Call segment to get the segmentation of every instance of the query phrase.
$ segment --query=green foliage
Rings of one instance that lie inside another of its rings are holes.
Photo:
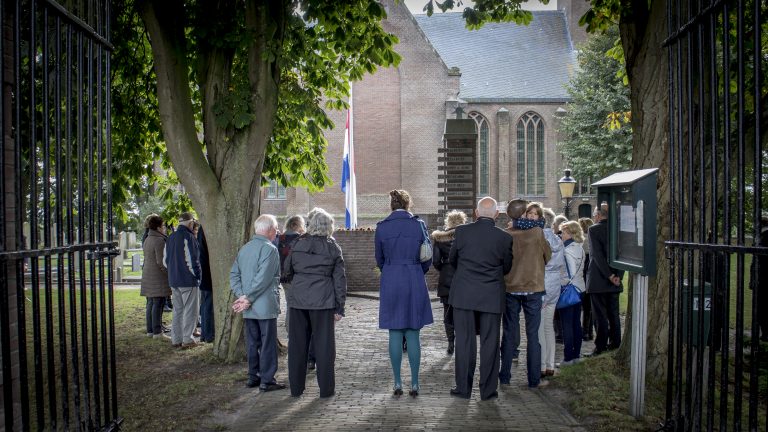
[[[327,143],[323,132],[334,127],[322,105],[329,109],[344,109],[348,108],[349,82],[362,79],[365,73],[373,73],[380,66],[396,66],[402,58],[392,49],[398,42],[397,37],[382,30],[379,21],[385,17],[385,10],[378,2],[364,0],[353,2],[316,1],[302,4],[301,17],[295,16],[290,20],[282,55],[283,65],[279,94],[278,108],[271,143],[268,147],[262,175],[266,179],[272,179],[285,186],[301,186],[315,192],[330,182],[324,156]]]
[[[565,138],[559,145],[559,149],[574,171],[585,177],[599,178],[614,172],[629,168],[632,155],[632,130],[629,123],[630,99],[629,90],[617,74],[624,66],[614,58],[607,56],[606,52],[613,48],[618,32],[617,27],[611,27],[603,34],[594,35],[586,42],[578,57],[580,69],[571,80],[568,86],[568,92],[572,99],[568,106],[568,113],[562,121],[560,130]]]
[[[360,79],[380,66],[398,65],[401,57],[392,49],[398,41],[396,37],[383,31],[379,21],[385,17],[385,10],[378,2],[371,0],[343,2],[317,0],[301,3],[288,21],[283,46],[268,41],[267,59],[280,58],[281,71],[278,108],[271,139],[266,152],[262,175],[285,186],[301,186],[316,192],[330,182],[324,157],[327,142],[323,132],[334,127],[324,109],[346,109],[350,81]],[[178,178],[171,168],[161,131],[152,54],[146,32],[137,12],[135,0],[117,0],[113,30],[122,37],[114,38],[112,111],[113,117],[113,197],[117,219],[129,224],[136,206],[137,197],[146,192],[147,185],[155,185],[165,208],[164,216],[171,216],[191,207],[190,199],[178,189]],[[225,141],[235,145],[238,135],[247,133],[260,107],[253,97],[248,79],[249,67],[247,51],[258,35],[249,34],[245,29],[243,4],[238,3],[231,13],[211,13],[205,2],[188,1],[184,7],[187,14],[187,55],[190,66],[190,87],[196,122],[204,135],[202,79],[213,49],[224,53],[226,70],[230,73],[222,80],[226,88],[207,97],[215,97],[212,109],[216,126],[225,130]],[[155,169],[155,161],[160,161],[161,171]]]
[[[514,22],[518,24],[528,25],[532,19],[532,13],[522,9],[521,4],[528,0],[475,0],[472,6],[466,7],[463,11],[462,15],[466,22],[466,27],[470,29],[478,29],[483,26],[486,22]],[[462,0],[446,0],[441,3],[435,0],[431,0],[424,6],[424,10],[429,17],[433,14],[435,5],[444,12],[463,5]],[[549,0],[541,0],[542,3],[548,4]]]

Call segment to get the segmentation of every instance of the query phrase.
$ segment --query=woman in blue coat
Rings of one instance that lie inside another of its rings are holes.
[[[400,373],[402,360],[402,342],[404,337],[407,342],[412,381],[410,395],[414,397],[418,395],[419,389],[418,379],[420,360],[420,348],[419,335],[421,327],[433,323],[432,310],[424,274],[429,270],[431,259],[424,262],[420,262],[420,247],[425,237],[426,227],[423,221],[409,212],[411,202],[409,194],[403,190],[394,190],[390,192],[392,213],[385,219],[378,223],[375,235],[375,254],[378,266],[381,271],[380,288],[379,328],[389,330],[389,353],[394,376],[394,393],[397,397],[403,393]]]

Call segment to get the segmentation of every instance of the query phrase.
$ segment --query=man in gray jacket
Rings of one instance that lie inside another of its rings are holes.
[[[285,389],[285,385],[275,381],[278,360],[277,337],[277,317],[280,313],[279,298],[280,258],[277,249],[273,244],[278,228],[277,220],[271,215],[261,215],[254,223],[254,234],[250,241],[241,248],[230,272],[231,291],[238,297],[231,307],[235,313],[243,313],[249,369],[249,377],[246,386],[250,388],[257,387],[263,392]]]

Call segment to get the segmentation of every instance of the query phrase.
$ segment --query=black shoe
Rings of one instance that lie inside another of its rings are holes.
[[[255,388],[260,386],[260,380],[253,380],[249,379],[246,383],[245,387],[246,386],[248,388]]]
[[[456,397],[466,399],[470,399],[470,396],[462,393],[456,388],[455,387],[450,390],[450,395]]]
[[[481,398],[481,400],[486,401],[496,399],[498,398],[498,392],[496,391],[495,390],[492,394],[485,398]]]
[[[267,392],[286,389],[286,385],[275,382],[267,384],[261,384],[259,388],[260,392]]]
[[[419,393],[419,388],[418,386],[413,388],[409,391],[409,396],[413,397],[417,397]]]
[[[454,341],[449,341],[447,351],[448,356],[453,354],[455,350],[455,346]]]
[[[316,363],[317,362],[309,360],[307,364],[307,369],[310,370],[315,370],[316,368]]]
[[[393,395],[395,396],[399,396],[403,395],[403,391],[401,387],[402,386],[395,386],[393,389]]]

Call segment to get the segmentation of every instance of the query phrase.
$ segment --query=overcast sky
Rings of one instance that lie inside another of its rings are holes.
[[[529,10],[557,10],[557,0],[550,0],[548,5],[544,5],[536,0],[533,0],[523,3],[523,8]],[[428,2],[428,0],[405,0],[404,2],[411,12],[413,14],[424,14],[423,8]],[[461,12],[464,8],[473,4],[472,0],[464,0],[462,6],[453,9],[453,12]],[[441,13],[440,9],[435,5],[435,13]]]

